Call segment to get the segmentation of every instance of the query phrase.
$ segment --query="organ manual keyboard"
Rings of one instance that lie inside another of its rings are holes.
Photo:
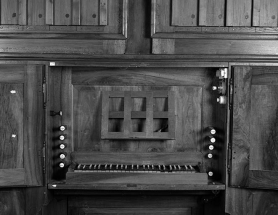
[[[75,184],[82,183],[85,185],[91,185],[95,186],[107,184],[116,187],[128,186],[147,185],[151,188],[151,185],[163,185],[167,190],[167,187],[179,185],[200,184],[208,184],[208,177],[207,173],[202,172],[202,154],[194,152],[190,153],[141,153],[91,153],[72,153],[72,159],[74,161],[66,177],[66,184]]]

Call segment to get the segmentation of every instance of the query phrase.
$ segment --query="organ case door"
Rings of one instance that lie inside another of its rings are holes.
[[[231,164],[230,185],[244,187],[270,189],[277,189],[278,171],[278,148],[277,144],[278,132],[278,120],[277,116],[278,110],[278,82],[277,67],[241,66],[235,66],[233,74],[234,78],[234,95],[232,119],[233,123],[231,141],[232,139],[231,152]]]
[[[140,165],[139,169],[147,167],[152,173],[152,168],[159,168],[158,164],[165,165],[165,169],[178,168],[177,164],[192,165],[192,172],[196,171],[201,176],[196,178],[188,177],[191,182],[181,182],[187,184],[202,184],[208,186],[209,182],[207,172],[211,169],[215,170],[215,176],[219,176],[223,165],[219,151],[223,146],[225,137],[221,136],[225,127],[225,106],[221,106],[216,102],[217,94],[211,91],[217,68],[147,68],[125,67],[56,67],[50,68],[49,79],[49,109],[50,113],[49,122],[49,151],[50,155],[49,166],[49,171],[55,186],[49,185],[50,188],[60,188],[56,181],[62,181],[70,185],[81,185],[102,183],[107,185],[105,186],[98,185],[100,189],[112,189],[116,186],[107,186],[113,182],[121,184],[121,179],[112,177],[110,173],[106,181],[104,174],[92,176],[90,172],[82,173],[82,170],[90,170],[94,168],[99,170],[111,168],[115,170],[124,170]],[[215,146],[216,150],[212,159],[207,157],[209,143],[207,127],[214,126],[219,132]],[[141,175],[144,182],[150,186],[154,184],[147,178],[153,178],[161,185],[158,189],[162,188],[163,181],[149,173],[149,177]],[[120,176],[125,178],[122,182],[127,184],[116,189],[136,189],[136,185],[129,185],[133,180],[124,176]],[[164,189],[178,189],[172,180],[168,179],[170,185]],[[66,130],[60,130],[60,126],[65,126]],[[140,183],[139,179],[134,178],[135,183]],[[190,166],[181,168],[190,170]],[[139,189],[147,189],[145,185]],[[186,186],[181,189],[186,189],[191,186]],[[197,189],[193,185],[190,189]]]
[[[0,65],[0,104],[1,102],[0,119],[0,187],[21,186],[41,186],[43,183],[43,156],[44,128],[43,92],[43,67],[35,65]]]

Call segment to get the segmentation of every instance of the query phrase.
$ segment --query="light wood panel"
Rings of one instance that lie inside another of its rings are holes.
[[[54,1],[54,24],[57,25],[71,25],[72,23],[72,5],[71,1],[65,0],[57,0],[59,1]]]
[[[197,26],[198,8],[198,1],[194,0],[185,1],[183,0],[173,0],[172,3],[172,19],[171,19],[173,27],[174,26]]]
[[[255,26],[271,26],[275,27],[277,26],[278,6],[278,2],[275,0],[254,0],[253,7],[253,21],[252,25]]]
[[[46,6],[45,0],[29,0],[28,3],[28,25],[45,25],[46,23]],[[50,12],[48,11],[47,11],[48,13]]]
[[[223,0],[200,0],[199,5],[199,25],[202,26],[224,26],[225,14],[225,1]]]
[[[251,26],[252,14],[251,9],[252,11],[252,1],[250,0],[230,0],[228,1],[227,2],[227,6],[226,25],[229,26]]]
[[[1,24],[19,24],[19,9],[18,0],[1,0]]]
[[[99,0],[81,0],[80,5],[81,3],[80,11],[81,21],[81,25],[98,25],[99,21]]]

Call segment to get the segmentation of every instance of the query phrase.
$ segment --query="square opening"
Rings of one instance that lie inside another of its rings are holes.
[[[168,132],[168,119],[154,119],[153,122],[153,131],[156,132]]]
[[[146,119],[132,119],[132,132],[146,132]]]
[[[144,97],[142,98],[132,98],[132,111],[146,111],[146,98]]]
[[[153,110],[154,112],[163,111],[168,111],[168,97],[164,97],[166,98],[154,98],[153,101]]]
[[[119,98],[116,98],[112,97],[114,98],[109,98],[109,110],[110,112],[115,111],[124,111],[124,99],[123,97]]]
[[[109,119],[108,128],[108,132],[123,132],[123,125],[124,119]]]

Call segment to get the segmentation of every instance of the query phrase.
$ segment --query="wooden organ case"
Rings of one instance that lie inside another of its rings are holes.
[[[188,204],[185,208],[176,208],[176,214],[201,214],[204,207],[203,203],[208,199],[221,198],[221,190],[225,190],[225,166],[226,118],[229,105],[229,94],[228,90],[229,72],[225,64],[213,64],[209,67],[205,66],[179,65],[170,67],[158,65],[146,67],[123,63],[116,66],[112,66],[106,63],[98,63],[102,66],[70,66],[62,65],[50,66],[47,78],[48,82],[48,129],[49,133],[47,146],[48,150],[47,170],[49,183],[48,188],[59,194],[75,192],[82,192],[84,196],[98,192],[106,192],[133,194],[131,198],[135,198],[136,194],[143,192],[147,195],[161,195],[161,192],[172,193],[172,204],[176,195],[184,195]],[[155,213],[169,214],[169,207],[163,203],[163,207],[157,211],[151,206]],[[77,211],[85,209],[80,206],[69,211],[73,214]],[[88,214],[96,212],[93,205]],[[69,204],[77,205],[73,197]],[[151,201],[161,197],[155,196]],[[143,211],[138,210],[138,215]]]

